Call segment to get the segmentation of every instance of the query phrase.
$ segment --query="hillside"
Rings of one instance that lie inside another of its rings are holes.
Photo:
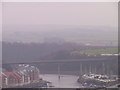
[[[2,47],[2,54],[3,62],[17,62],[22,61],[20,62],[28,61],[41,60],[45,60],[45,59],[49,60],[53,59],[51,60],[66,59],[78,59],[87,57],[87,54],[79,53],[81,52],[94,53],[98,53],[102,51],[103,53],[107,51],[106,50],[111,52],[112,51],[114,53],[115,51],[115,49],[116,51],[115,47],[111,46],[88,46],[79,44],[71,43],[67,43],[67,42],[62,44],[52,43],[11,43],[3,42]],[[99,52],[97,52],[98,50]],[[114,50],[111,49],[114,49]]]

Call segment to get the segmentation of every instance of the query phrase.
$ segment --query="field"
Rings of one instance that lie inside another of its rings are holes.
[[[88,50],[84,50],[78,51],[73,51],[72,54],[87,54],[92,55],[105,54],[113,54],[118,53],[118,48],[107,48],[105,49],[98,49],[90,50],[92,49]]]

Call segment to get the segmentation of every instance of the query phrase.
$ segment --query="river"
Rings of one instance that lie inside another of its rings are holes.
[[[61,79],[59,79],[57,74],[44,74],[39,76],[42,78],[44,78],[42,79],[48,81],[53,83],[51,84],[55,87],[53,88],[82,88],[82,86],[77,82],[78,76],[72,75],[61,75],[60,78]]]

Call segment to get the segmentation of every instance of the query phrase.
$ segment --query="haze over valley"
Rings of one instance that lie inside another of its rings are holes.
[[[88,45],[104,45],[111,46],[109,45],[117,46],[118,40],[118,32],[117,28],[109,27],[101,27],[79,26],[80,27],[76,26],[56,25],[20,25],[18,26],[3,26],[3,41],[10,42],[14,42],[31,43],[46,43],[44,42],[53,43],[61,43],[68,42],[81,44]]]

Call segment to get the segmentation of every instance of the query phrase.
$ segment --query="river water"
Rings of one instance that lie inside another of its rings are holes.
[[[57,74],[43,74],[45,75],[40,75],[40,77],[44,80],[51,82],[53,83],[51,84],[55,87],[53,88],[82,88],[82,86],[77,82],[78,76],[72,75],[61,75],[60,78],[61,79],[59,79]]]

